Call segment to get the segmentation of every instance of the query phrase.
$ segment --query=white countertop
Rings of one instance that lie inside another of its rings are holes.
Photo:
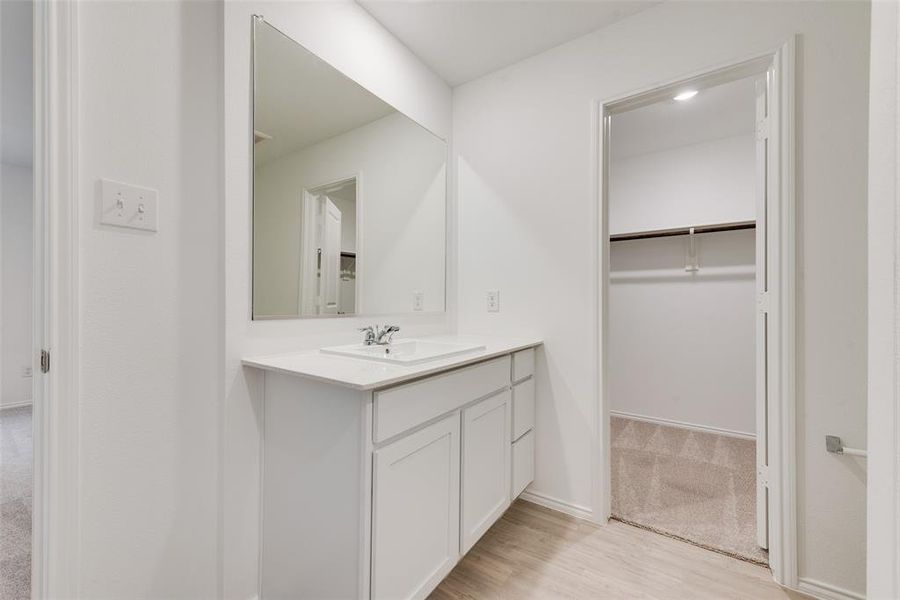
[[[393,385],[417,378],[456,368],[539,345],[543,342],[536,338],[511,338],[464,335],[441,335],[416,338],[437,341],[480,344],[484,349],[414,365],[404,366],[357,358],[353,358],[321,353],[317,350],[247,358],[242,360],[243,365],[260,369],[303,377],[344,386],[359,390],[369,390]]]

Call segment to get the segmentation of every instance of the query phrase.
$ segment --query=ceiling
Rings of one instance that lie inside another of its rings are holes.
[[[0,86],[0,162],[31,168],[33,161],[33,121],[32,32],[32,2],[17,0],[13,1],[1,0],[0,5],[0,68],[2,79]]]
[[[254,145],[254,161],[257,167],[285,155],[354,129],[395,112],[392,107],[338,71],[268,24],[262,23],[256,33],[255,63],[256,93],[254,101],[254,129],[272,137]]]
[[[755,86],[753,78],[745,78],[736,81],[700,90],[692,99],[682,102],[670,99],[613,116],[611,127],[611,157],[615,159],[664,150],[711,140],[753,133],[755,125]]]
[[[519,61],[618,21],[659,3],[659,0],[556,0],[519,1],[515,0],[472,1],[452,0],[422,1],[396,0],[356,0],[359,4],[451,86],[458,85]]]

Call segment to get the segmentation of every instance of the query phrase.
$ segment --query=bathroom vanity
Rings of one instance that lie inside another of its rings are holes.
[[[262,371],[248,378],[252,393],[261,400],[260,597],[273,598],[422,598],[430,592],[533,479],[535,408],[534,366],[537,340],[485,339],[450,336],[390,340],[397,328],[366,328],[366,343],[243,360],[246,367]],[[445,141],[300,45],[259,14],[252,18],[253,152],[251,319],[256,321],[360,315],[437,314],[446,310],[446,194],[448,149]]]
[[[532,480],[534,463],[535,350],[540,340],[509,340],[445,336],[416,340],[396,362],[354,356],[352,347],[247,359],[243,365],[263,370],[258,392],[263,396],[260,591],[263,598],[421,598],[427,596]],[[413,352],[441,354],[440,344],[448,345],[444,355],[414,363]],[[453,347],[470,349],[453,353]]]

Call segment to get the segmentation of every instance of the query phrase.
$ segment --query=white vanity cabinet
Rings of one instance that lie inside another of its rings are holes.
[[[397,599],[426,597],[509,506],[533,478],[534,352],[532,342],[523,352],[521,343],[505,351],[485,352],[480,361],[466,356],[438,368],[400,370],[353,359],[324,357],[318,354],[303,358],[277,357],[244,361],[246,365],[264,369],[254,380],[262,401],[262,468],[260,598],[326,598]],[[362,369],[372,369],[372,383],[325,381],[319,374],[340,367],[359,377]]]

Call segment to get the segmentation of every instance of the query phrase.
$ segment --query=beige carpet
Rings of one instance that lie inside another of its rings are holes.
[[[25,600],[31,598],[31,537],[32,515],[32,413],[31,406],[0,410],[0,597],[4,600]]]
[[[767,553],[756,545],[755,441],[672,426],[658,425],[620,417],[611,417],[611,456],[612,514],[614,518],[682,539],[713,550],[758,563],[767,564]]]

